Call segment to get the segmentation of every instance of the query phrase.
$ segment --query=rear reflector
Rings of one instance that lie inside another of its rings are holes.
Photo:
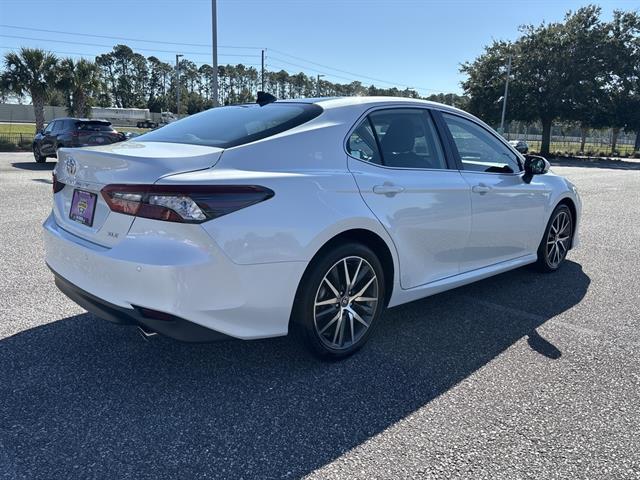
[[[274,192],[266,187],[251,185],[198,185],[192,186],[134,185],[125,184],[121,185],[107,185],[100,192],[112,211],[129,215],[166,221],[186,223],[199,223],[219,217],[266,200],[274,196]]]
[[[52,173],[52,178],[53,192],[54,194],[60,192],[65,186],[65,184],[57,180],[57,177],[55,173]]]

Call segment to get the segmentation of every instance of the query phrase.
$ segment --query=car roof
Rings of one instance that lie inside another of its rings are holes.
[[[51,122],[54,121],[71,120],[75,121],[88,122],[102,122],[109,123],[107,120],[99,119],[82,118],[74,117],[58,117],[53,119],[52,118]]]
[[[413,98],[386,96],[348,96],[343,97],[322,97],[302,98],[279,100],[275,103],[303,103],[316,104],[325,109],[352,107],[362,106],[371,107],[400,104],[410,106],[418,106],[435,108],[441,110],[449,111],[468,116],[472,116],[464,111],[448,105],[436,102]]]

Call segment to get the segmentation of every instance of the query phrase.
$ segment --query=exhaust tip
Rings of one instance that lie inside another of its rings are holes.
[[[147,328],[141,325],[137,325],[137,330],[144,339],[147,340],[152,337],[158,335],[158,333]]]

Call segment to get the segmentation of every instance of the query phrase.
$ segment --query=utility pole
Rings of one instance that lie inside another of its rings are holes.
[[[180,118],[180,76],[179,59],[184,56],[181,54],[176,54],[176,75],[175,73],[176,81],[176,107],[178,119]]]
[[[317,77],[317,87],[316,96],[319,97],[320,97],[320,78],[325,76],[326,75],[318,74]]]
[[[265,92],[265,51],[266,50],[262,49],[261,54],[261,91]]]
[[[501,116],[500,133],[503,134],[504,132],[504,125],[505,119],[506,109],[508,94],[508,89],[511,69],[512,55],[508,56],[507,72],[503,102],[502,114]]]
[[[218,106],[218,69],[217,26],[217,11],[216,0],[212,0],[212,66],[213,70],[211,90],[212,92],[213,106],[216,107]]]

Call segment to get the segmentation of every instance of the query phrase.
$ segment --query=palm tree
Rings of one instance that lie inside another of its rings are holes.
[[[54,55],[41,49],[21,48],[18,53],[12,52],[6,53],[4,57],[5,71],[3,76],[10,91],[21,98],[26,94],[30,96],[33,104],[37,130],[44,128],[44,103],[55,86],[56,80],[58,58]]]
[[[89,60],[83,59],[75,61],[71,58],[67,58],[61,61],[59,68],[59,76],[58,85],[61,90],[67,93],[69,101],[69,114],[80,117],[88,115],[88,100],[100,87],[99,69],[97,65]]]

